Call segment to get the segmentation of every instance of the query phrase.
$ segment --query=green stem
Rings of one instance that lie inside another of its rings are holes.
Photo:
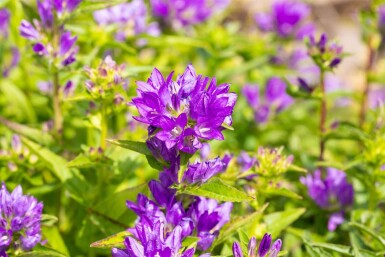
[[[54,126],[55,134],[59,137],[62,132],[63,118],[61,110],[61,106],[60,101],[61,103],[60,94],[59,74],[59,73],[57,69],[55,69],[53,73],[53,99],[54,119]]]
[[[107,109],[104,103],[102,103],[101,106],[101,139],[100,145],[103,150],[107,149],[106,148],[106,142],[108,130],[107,115]]]
[[[319,130],[320,134],[319,153],[319,161],[324,161],[325,141],[325,134],[326,130],[325,125],[326,127],[327,109],[326,103],[325,82],[324,80],[325,76],[325,71],[321,69],[320,80],[321,98],[320,115]]]

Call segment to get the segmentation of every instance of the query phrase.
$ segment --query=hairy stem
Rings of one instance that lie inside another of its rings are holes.
[[[365,121],[367,109],[368,109],[368,96],[370,89],[370,79],[369,77],[374,65],[375,54],[375,49],[369,46],[368,49],[368,57],[367,64],[365,70],[365,83],[361,100],[360,106],[360,110],[359,125],[362,127]]]
[[[325,72],[321,69],[320,79],[321,99],[320,114],[319,131],[320,135],[319,152],[319,161],[324,161],[325,141],[325,134],[326,130],[325,125],[326,127],[327,110],[326,101],[325,86],[325,82],[324,80],[325,76]]]

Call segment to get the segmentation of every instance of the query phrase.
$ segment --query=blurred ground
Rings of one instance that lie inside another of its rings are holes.
[[[370,0],[311,0],[306,2],[312,7],[312,18],[315,22],[317,26],[318,32],[326,32],[329,37],[335,39],[344,47],[344,51],[350,54],[336,71],[336,75],[341,79],[346,87],[354,89],[361,88],[364,83],[363,71],[367,61],[367,50],[361,39],[361,34],[358,17],[358,11],[367,4]],[[253,25],[253,17],[256,12],[267,10],[273,1],[271,0],[232,0],[234,10],[235,9],[244,14],[237,16],[244,20],[244,24]],[[248,15],[244,15],[245,11]]]

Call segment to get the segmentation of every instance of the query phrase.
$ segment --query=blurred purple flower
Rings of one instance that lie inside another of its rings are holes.
[[[10,19],[10,15],[9,11],[5,8],[1,9],[0,10],[0,35],[2,38],[6,38],[8,37],[9,23]]]
[[[257,159],[253,157],[246,153],[247,152],[242,151],[239,155],[237,159],[237,163],[241,166],[241,171],[244,172],[250,169],[257,163]]]
[[[40,226],[43,204],[37,201],[33,196],[23,195],[21,186],[17,186],[12,193],[9,193],[5,186],[4,182],[0,191],[0,215],[2,218],[2,222],[0,222],[0,256],[7,256],[6,251],[10,248],[19,249],[23,251],[28,251],[41,241],[41,230]]]
[[[201,140],[224,140],[221,130],[223,130],[222,124],[232,125],[231,117],[237,97],[236,93],[229,93],[229,84],[216,85],[216,80],[214,77],[209,84],[210,78],[197,75],[193,67],[189,65],[180,77],[179,75],[176,81],[172,81],[173,72],[165,80],[162,74],[155,68],[147,82],[137,82],[138,88],[138,97],[133,98],[133,104],[138,110],[140,116],[135,118],[139,121],[150,125],[155,128],[159,129],[155,136],[166,144],[167,149],[177,146],[178,150],[192,154],[202,147]]]
[[[325,32],[320,37],[318,42],[313,35],[309,35],[308,52],[309,54],[320,69],[323,68],[333,69],[337,67],[341,63],[342,59],[343,50],[342,46],[339,45],[334,42],[330,43]]]
[[[201,148],[200,151],[200,158],[203,160],[207,160],[208,156],[210,155],[211,149],[209,144],[207,143],[203,143]]]
[[[278,238],[272,245],[272,240],[271,235],[266,233],[262,239],[257,249],[257,241],[255,237],[251,238],[248,244],[247,253],[247,257],[277,257],[279,252],[281,249],[282,245],[282,241]],[[238,242],[234,242],[232,248],[234,257],[243,257],[243,254],[242,249],[239,243]]]
[[[303,3],[297,1],[291,0],[278,0],[273,3],[271,13],[260,13],[255,16],[255,20],[260,29],[265,32],[275,32],[279,36],[283,38],[293,37],[301,40],[305,37],[310,35],[314,32],[314,28],[313,24],[305,23],[305,19],[309,16],[310,12],[310,8]]]
[[[371,107],[369,108],[375,109],[384,104],[385,102],[385,88],[383,87],[381,88],[373,88],[369,91],[368,100],[368,105]]]
[[[250,106],[253,108],[256,122],[263,123],[267,121],[270,115],[270,112],[273,111],[277,113],[283,110],[293,103],[293,99],[286,92],[286,83],[278,77],[273,77],[268,80],[266,87],[264,96],[259,96],[259,91],[258,86],[248,84],[243,87],[242,92]]]
[[[135,36],[141,34],[147,34],[153,36],[157,36],[161,33],[157,23],[147,23],[147,9],[145,3],[141,0],[134,0],[131,2],[117,5],[101,10],[95,11],[93,15],[95,20],[99,25],[103,25],[116,24],[119,26],[118,31],[115,38],[119,41],[124,41],[127,37]]]
[[[332,168],[327,168],[326,178],[324,180],[321,176],[321,170],[316,170],[313,175],[309,175],[305,177],[301,177],[301,183],[305,185],[308,189],[308,192],[310,196],[321,208],[329,210],[344,210],[348,207],[353,206],[354,196],[354,189],[352,185],[348,182],[346,178],[346,174],[342,171]],[[336,224],[336,217],[332,216],[331,219],[330,224]],[[330,225],[330,228],[336,227]]]
[[[196,24],[201,23],[207,20],[214,14],[220,12],[226,8],[229,4],[231,0],[198,0],[194,1],[186,0],[151,0],[152,11],[154,15],[162,18],[173,26],[177,28]]]
[[[378,7],[378,13],[379,19],[378,21],[380,26],[384,26],[385,24],[385,4],[384,4]]]

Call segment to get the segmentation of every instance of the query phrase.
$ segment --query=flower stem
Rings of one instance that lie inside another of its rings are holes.
[[[62,131],[63,119],[61,110],[60,99],[60,91],[59,76],[59,72],[55,69],[53,73],[53,99],[54,119],[54,129],[55,133],[59,138]]]
[[[325,71],[321,69],[320,78],[321,99],[320,114],[319,130],[320,134],[319,153],[319,161],[324,161],[325,141],[325,134],[326,130],[325,128],[326,124],[327,112],[326,100],[325,85]]]
[[[108,131],[107,114],[107,109],[104,103],[102,103],[101,106],[101,132],[100,145],[103,150],[105,150],[106,146],[106,142]]]
[[[375,56],[375,50],[374,48],[369,46],[368,49],[368,58],[366,67],[365,72],[365,83],[360,106],[360,112],[359,123],[360,127],[362,127],[365,121],[367,109],[368,109],[368,96],[370,89],[370,78],[369,78],[371,70],[373,69]]]

